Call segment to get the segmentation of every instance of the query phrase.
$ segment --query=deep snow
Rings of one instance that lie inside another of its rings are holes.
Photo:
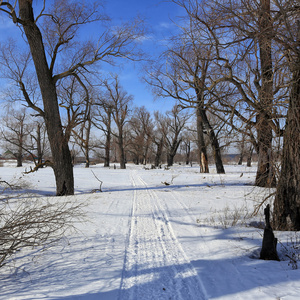
[[[279,241],[278,250],[282,262],[258,260],[264,230],[250,225],[263,221],[262,211],[255,217],[250,216],[256,206],[271,190],[253,187],[256,167],[248,168],[244,166],[226,165],[226,175],[218,175],[212,166],[210,174],[200,174],[197,166],[176,166],[169,169],[148,170],[140,166],[128,165],[126,170],[104,168],[102,165],[92,166],[93,173],[103,182],[102,188],[103,192],[91,193],[93,189],[99,188],[99,183],[89,169],[79,166],[74,168],[76,196],[62,197],[60,201],[71,200],[85,203],[86,221],[76,223],[78,230],[70,233],[58,244],[45,251],[41,249],[24,250],[16,253],[14,260],[0,270],[0,299],[114,299],[127,300],[164,299],[300,299],[300,272],[286,255],[295,254],[299,260],[299,234],[294,232],[274,232]],[[30,175],[21,175],[25,168],[16,168],[8,164],[0,168],[1,179],[21,185],[34,197],[52,197],[55,192],[55,184],[52,170],[48,167]]]

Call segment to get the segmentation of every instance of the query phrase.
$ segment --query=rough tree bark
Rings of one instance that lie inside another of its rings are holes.
[[[164,139],[163,137],[161,138],[157,141],[154,140],[155,145],[156,143],[157,148],[155,156],[155,164],[154,162],[155,167],[159,167],[160,163],[161,165],[161,160],[163,148],[164,143]]]
[[[276,230],[289,230],[300,231],[300,51],[299,49],[297,60],[295,61],[293,75],[292,87],[289,102],[286,127],[284,135],[284,139],[282,161],[281,171],[274,204],[274,226]],[[298,27],[300,30],[300,19],[298,22]],[[300,44],[300,32],[298,40]]]
[[[167,165],[168,167],[173,166],[174,162],[174,158],[177,152],[179,146],[181,142],[181,139],[179,139],[178,141],[177,136],[173,141],[171,145],[170,144],[167,150]]]
[[[204,125],[207,130],[208,135],[210,140],[211,146],[213,150],[213,156],[215,161],[216,169],[218,174],[225,174],[225,171],[222,160],[221,152],[218,140],[216,135],[212,127],[209,122],[208,118],[207,117],[206,111],[202,111],[202,117]]]
[[[126,164],[125,151],[124,146],[123,129],[121,128],[119,128],[119,134],[117,138],[117,141],[119,153],[120,169],[126,169]]]
[[[203,133],[204,129],[202,117],[201,112],[201,110],[198,106],[197,109],[196,113],[197,117],[197,143],[199,156],[200,168],[200,173],[209,173],[209,168],[208,164],[207,151]]]
[[[53,162],[53,167],[55,175],[56,185],[56,195],[74,195],[74,189],[73,168],[70,150],[69,151],[68,143],[64,135],[60,117],[59,110],[56,87],[47,62],[42,36],[40,31],[35,22],[32,5],[32,0],[19,0],[19,13],[22,24],[31,52],[35,67],[44,106],[44,117],[52,154]]]
[[[261,69],[261,83],[259,99],[260,98],[261,111],[270,112],[273,99],[273,77],[272,54],[271,43],[272,45],[272,23],[270,13],[270,0],[261,0],[260,5],[261,9],[259,17],[259,36],[258,40],[259,46]],[[272,187],[276,186],[276,179],[274,175],[272,155],[272,129],[270,125],[271,120],[269,120],[266,113],[260,112],[257,116],[257,135],[259,152],[258,155],[258,166],[255,183],[256,186],[265,187]]]
[[[106,135],[105,148],[104,166],[105,167],[109,167],[110,165],[110,156],[111,140],[111,134],[110,130],[109,130]]]

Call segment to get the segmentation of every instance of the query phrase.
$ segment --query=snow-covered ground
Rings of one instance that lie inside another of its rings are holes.
[[[300,270],[286,255],[299,259],[300,235],[294,232],[274,232],[279,241],[278,250],[281,262],[258,260],[264,230],[250,225],[257,224],[263,220],[262,208],[257,216],[251,217],[254,207],[272,191],[260,188],[254,188],[255,167],[249,168],[244,166],[226,165],[226,175],[218,175],[212,166],[210,174],[200,174],[197,166],[176,166],[168,170],[161,169],[149,170],[140,166],[128,165],[127,170],[111,169],[98,165],[91,168],[97,177],[103,181],[102,192],[90,193],[94,189],[99,188],[99,183],[90,170],[80,166],[74,168],[76,195],[71,197],[61,197],[59,201],[72,200],[85,203],[86,221],[76,224],[78,230],[70,233],[58,244],[45,251],[41,249],[24,250],[16,253],[13,261],[0,269],[0,299],[98,299],[102,300],[191,299],[300,299]],[[50,167],[28,175],[21,175],[25,168],[18,168],[5,164],[0,170],[1,179],[21,185],[30,193],[34,193],[39,197],[52,197],[56,191],[53,173]]]

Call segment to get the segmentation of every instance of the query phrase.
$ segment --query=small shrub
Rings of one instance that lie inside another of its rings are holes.
[[[298,232],[294,232],[296,233],[290,233],[290,234],[285,245],[281,242],[279,240],[279,243],[281,247],[281,253],[280,255],[282,260],[287,260],[289,261],[288,265],[293,269],[298,269],[298,263],[300,260],[300,238]]]
[[[63,237],[66,230],[73,228],[74,221],[83,216],[82,209],[83,205],[69,201],[61,201],[61,198],[52,198],[48,199],[42,198],[27,198],[21,197],[13,199],[2,198],[0,202],[0,267],[7,263],[8,259],[18,251],[24,248],[41,246],[45,247],[49,246]]]
[[[239,207],[234,206],[236,207],[231,208],[228,205],[223,209],[219,211],[216,210],[212,213],[210,217],[205,219],[204,222],[205,223],[212,226],[216,227],[227,228],[235,226],[239,224],[240,225],[246,224],[246,219],[248,219],[249,215],[249,214],[246,207],[245,206]],[[201,225],[201,220],[197,218],[196,222]]]

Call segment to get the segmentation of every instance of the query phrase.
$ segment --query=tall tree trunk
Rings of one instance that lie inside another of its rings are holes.
[[[206,111],[202,109],[201,113],[204,125],[204,126],[207,130],[213,152],[216,168],[218,174],[225,174],[225,171],[222,160],[221,152],[218,140],[213,129],[210,124],[206,114]]]
[[[54,174],[55,174],[56,186],[56,195],[74,195],[74,187],[73,168],[70,150],[69,151],[68,142],[64,135],[60,118],[56,87],[51,74],[47,61],[41,33],[34,20],[34,18],[31,0],[19,0],[20,17],[22,21],[22,25],[29,44],[39,84],[44,106],[44,117],[52,154]]]
[[[173,166],[174,160],[174,156],[172,156],[169,152],[167,155],[167,165],[168,167]]]
[[[295,63],[293,73],[293,80],[288,110],[286,127],[284,135],[283,151],[281,171],[274,204],[274,226],[276,230],[289,230],[300,231],[300,150],[300,51],[298,54],[298,58]],[[300,31],[300,21],[298,21],[298,27]],[[300,41],[300,32],[299,37],[298,41]]]
[[[118,137],[119,156],[120,164],[120,169],[126,169],[126,161],[124,148],[123,143],[123,138],[122,133],[119,132],[120,135]]]
[[[21,147],[20,145],[18,151],[16,155],[17,163],[17,167],[22,167],[23,155],[22,145]]]
[[[111,138],[111,134],[109,130],[106,135],[105,150],[104,167],[109,167],[110,165],[110,152]]]
[[[251,167],[252,160],[253,150],[254,152],[254,147],[250,147],[250,148],[247,155],[247,167]]]
[[[89,154],[90,150],[90,136],[92,123],[90,115],[90,112],[86,121],[87,122],[87,126],[86,129],[84,124],[83,127],[83,132],[85,129],[86,134],[85,138],[83,135],[83,143],[85,156],[85,160],[86,162],[85,167],[88,168],[90,167],[90,158]]]
[[[189,140],[186,144],[186,165],[189,165],[190,164],[191,148],[191,143]]]
[[[200,169],[200,173],[209,173],[209,168],[208,164],[207,151],[205,142],[204,138],[204,134],[203,132],[204,130],[202,117],[201,110],[198,106],[196,111],[197,117],[197,142],[199,157]]]
[[[155,167],[159,167],[159,166],[161,162],[161,158],[163,149],[164,140],[162,137],[157,144],[156,142],[157,148],[157,149],[155,157]]]
[[[41,138],[42,140],[41,134],[41,125],[39,124],[37,124],[36,134],[37,134],[36,138],[37,150],[37,161],[38,165],[42,163],[43,159],[43,157],[42,143]]]
[[[176,135],[175,139],[172,143],[168,148],[167,159],[167,166],[173,166],[174,162],[174,158],[177,152],[179,146],[181,142],[181,140],[177,141],[178,136]]]
[[[256,186],[265,187],[274,187],[276,184],[276,180],[274,174],[272,156],[272,131],[268,115],[271,115],[271,107],[273,100],[273,78],[272,55],[271,42],[272,44],[272,23],[270,13],[270,0],[261,0],[260,7],[261,8],[259,19],[260,27],[259,40],[258,38],[259,45],[261,69],[261,81],[260,96],[261,111],[257,116],[257,126],[258,146],[259,150],[258,157],[258,165],[255,184]]]
[[[89,168],[90,166],[90,162],[89,151],[90,150],[86,149],[85,156],[85,168]]]
[[[240,151],[239,162],[238,160],[238,165],[242,165],[243,160],[245,152],[245,136],[243,133],[242,138]]]

